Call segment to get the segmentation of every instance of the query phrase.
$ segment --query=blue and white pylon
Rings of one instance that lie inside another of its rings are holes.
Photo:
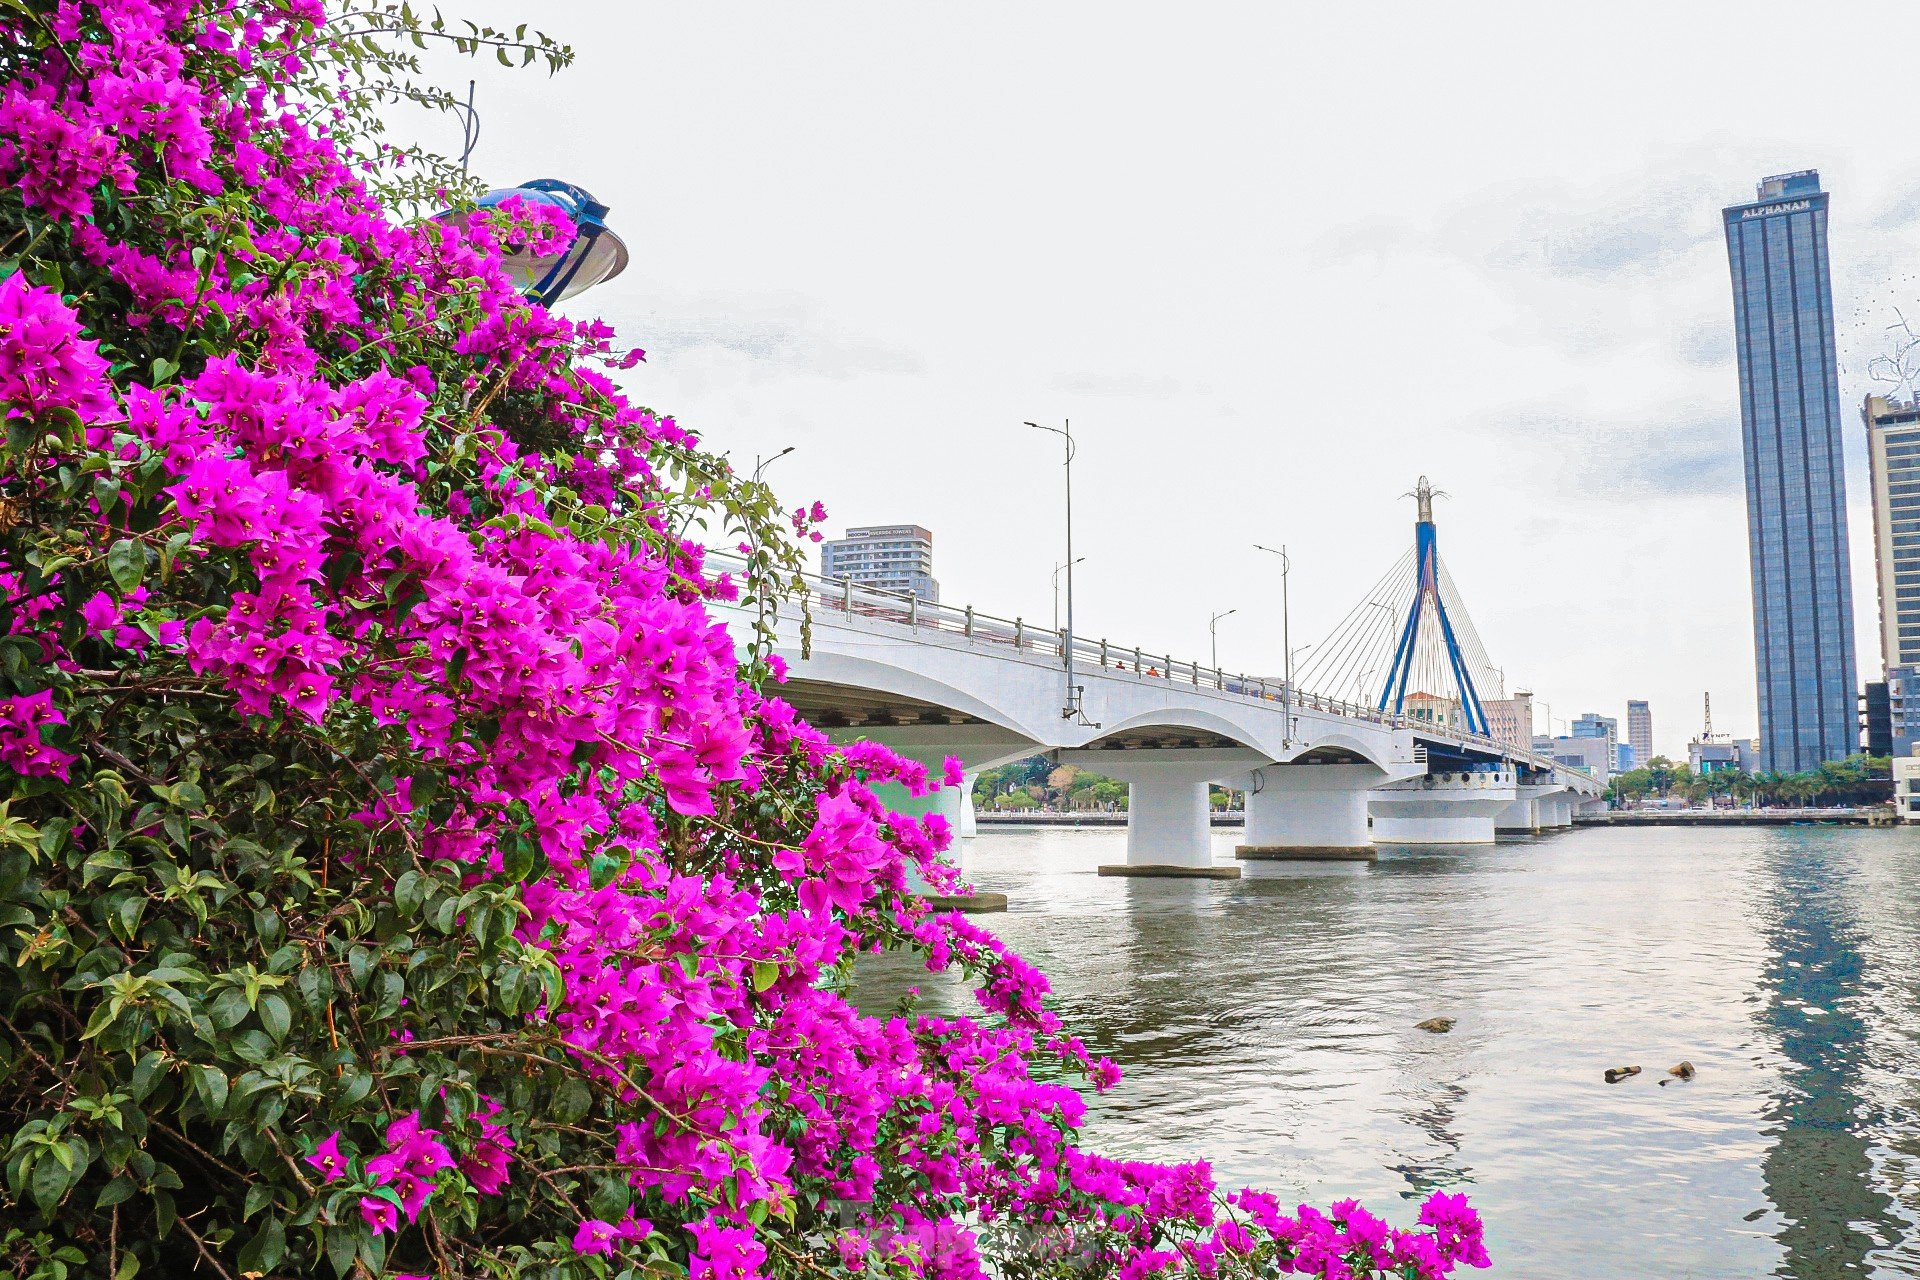
[[[1416,547],[1414,566],[1416,589],[1377,708],[1400,715],[1407,697],[1424,612],[1430,609],[1439,626],[1448,665],[1460,695],[1461,711],[1469,732],[1490,736],[1488,721],[1462,653],[1441,592],[1436,533],[1432,509],[1434,491],[1424,475],[1411,495],[1417,500]]]

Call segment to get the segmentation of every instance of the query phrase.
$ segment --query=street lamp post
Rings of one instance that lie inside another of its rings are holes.
[[[1052,583],[1054,603],[1054,614],[1053,629],[1057,635],[1059,631],[1059,580],[1061,572],[1072,567],[1065,563],[1055,566],[1052,576]],[[1086,556],[1080,556],[1073,563],[1077,564],[1085,561]]]
[[[1255,550],[1278,556],[1281,560],[1283,615],[1282,624],[1283,670],[1283,714],[1286,731],[1283,735],[1283,744],[1290,744],[1292,725],[1291,704],[1293,688],[1292,650],[1290,646],[1290,618],[1288,582],[1290,571],[1290,558],[1284,546],[1277,549],[1254,543]]]
[[[766,468],[776,461],[795,451],[796,446],[788,446],[773,455],[763,458],[756,455],[756,464],[751,477],[755,483],[760,482],[762,475]]]
[[[1081,690],[1076,686],[1074,669],[1073,620],[1074,598],[1072,569],[1076,562],[1072,542],[1072,500],[1071,465],[1076,451],[1070,428],[1070,420],[1063,420],[1063,427],[1057,428],[1028,421],[1024,425],[1062,436],[1064,449],[1066,539],[1065,573],[1066,577],[1066,626],[1063,639],[1065,694],[1062,710],[1063,719],[1077,719],[1086,724],[1081,701]]]
[[[1211,664],[1217,675],[1219,671],[1217,644],[1217,625],[1219,621],[1237,612],[1237,607],[1223,612],[1211,614],[1209,625],[1211,645]]]

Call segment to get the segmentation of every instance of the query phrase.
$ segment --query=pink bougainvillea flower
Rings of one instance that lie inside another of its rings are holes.
[[[397,1230],[399,1223],[399,1208],[392,1200],[376,1196],[362,1196],[357,1203],[364,1223],[375,1233],[380,1234]]]
[[[577,1253],[609,1255],[614,1251],[614,1242],[619,1236],[619,1230],[613,1224],[597,1219],[587,1219],[582,1221],[572,1240],[572,1246]]]
[[[42,729],[67,724],[65,716],[52,706],[52,690],[43,690],[34,694],[0,699],[0,763],[27,777],[56,777],[64,781],[69,780],[69,766],[79,758],[50,746],[42,738]]]
[[[306,1162],[320,1171],[326,1181],[331,1181],[345,1169],[347,1161],[340,1149],[341,1134],[336,1131],[316,1146],[312,1154],[305,1157]]]

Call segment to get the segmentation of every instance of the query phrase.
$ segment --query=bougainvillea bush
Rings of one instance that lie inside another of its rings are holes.
[[[1438,1276],[1486,1258],[1465,1200],[1436,1195],[1404,1232],[1345,1202],[1325,1214],[1214,1188],[1207,1167],[1118,1162],[1079,1145],[1084,1095],[1117,1079],[1048,1011],[1044,979],[962,916],[934,914],[909,891],[910,873],[950,886],[943,822],[888,813],[874,788],[951,784],[873,747],[833,747],[778,698],[780,666],[751,626],[735,644],[716,608],[776,601],[818,509],[786,516],[682,427],[623,398],[611,333],[522,302],[501,266],[502,251],[566,244],[564,221],[525,206],[408,221],[375,196],[398,157],[369,132],[367,107],[408,63],[389,49],[424,25],[404,8],[140,0],[0,2],[0,1067],[0,1264],[23,1276],[933,1276],[1193,1273]],[[906,947],[978,988],[975,1016],[863,1015],[843,995],[855,956]],[[717,572],[688,530],[750,548],[745,575]]]

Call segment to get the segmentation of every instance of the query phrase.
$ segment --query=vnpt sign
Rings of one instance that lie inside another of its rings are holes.
[[[1743,210],[1742,219],[1748,219],[1786,213],[1805,211],[1811,208],[1811,201],[1807,199],[1777,203]]]

